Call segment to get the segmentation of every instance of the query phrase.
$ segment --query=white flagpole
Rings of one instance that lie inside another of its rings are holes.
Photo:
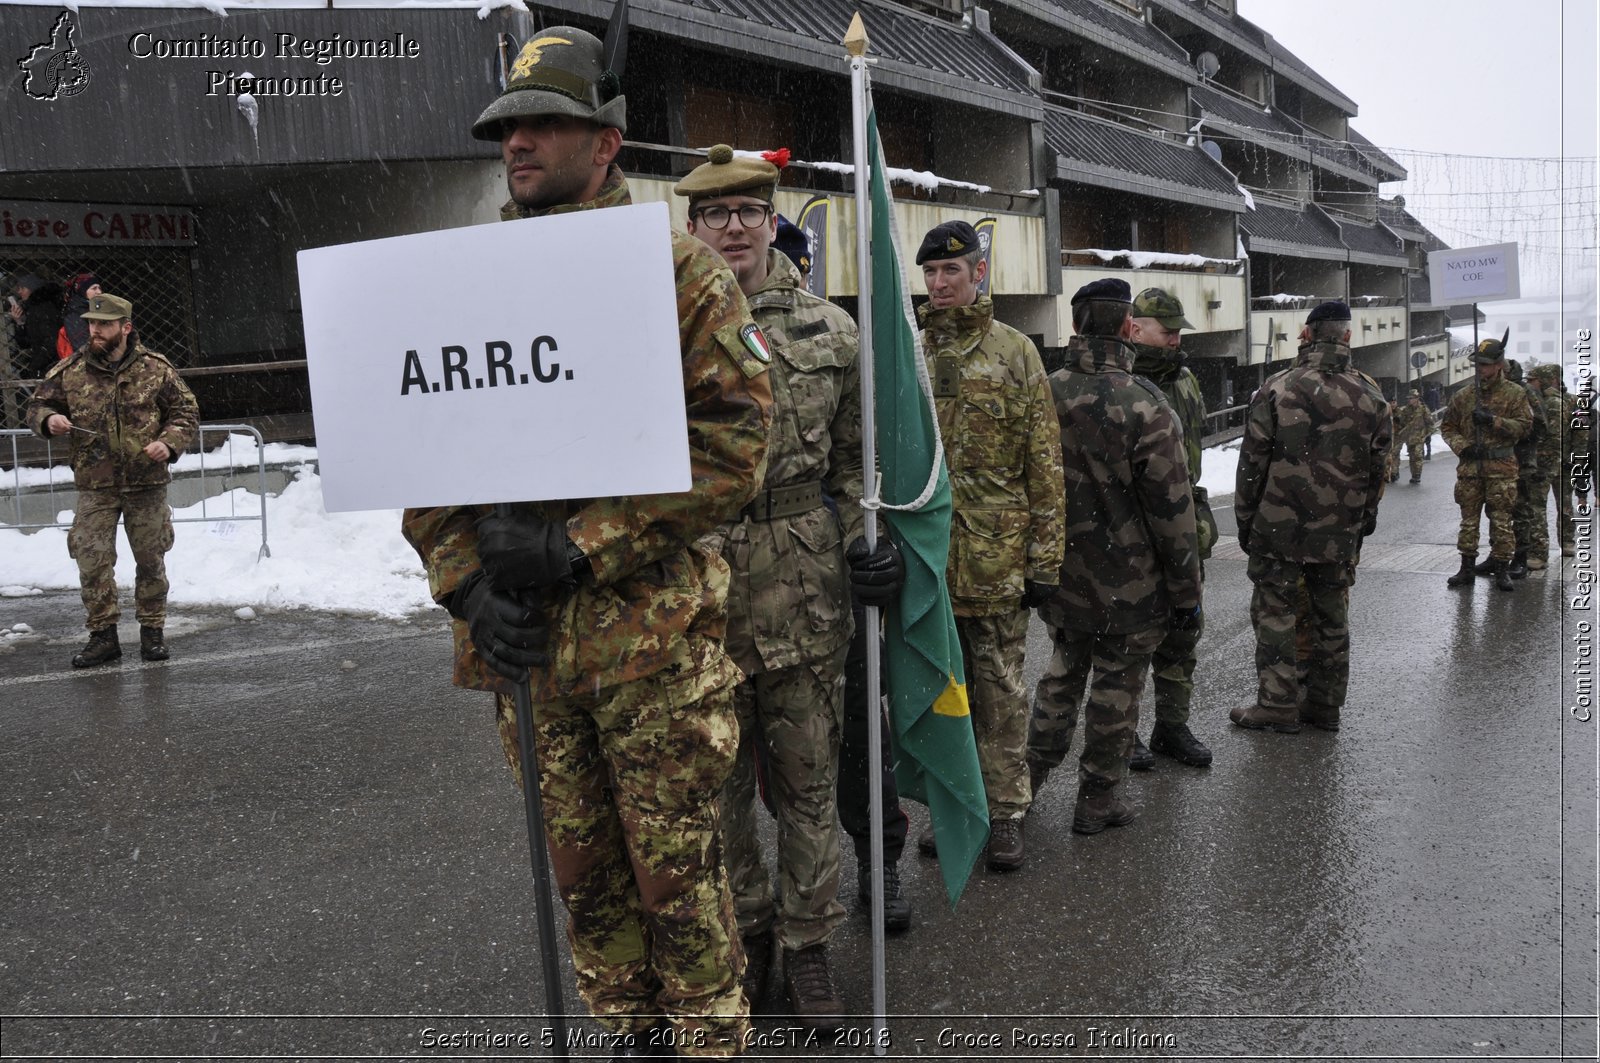
[[[870,207],[867,114],[868,83],[865,28],[857,12],[843,41],[851,57],[851,70],[858,297],[859,373],[861,383],[864,534],[869,549],[877,545],[876,502],[880,499],[876,461],[874,363],[873,359],[870,248]],[[885,1056],[887,1047],[883,865],[881,696],[879,623],[880,609],[869,606],[864,609],[866,664],[866,726],[868,737],[869,828],[871,871],[872,1002],[874,1019],[874,1055]]]

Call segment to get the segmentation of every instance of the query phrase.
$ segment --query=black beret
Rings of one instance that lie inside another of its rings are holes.
[[[806,233],[783,216],[779,214],[776,235],[772,245],[791,260],[802,273],[809,273],[811,260],[809,241]]]
[[[1132,293],[1130,285],[1124,280],[1116,278],[1103,278],[1082,286],[1071,299],[1071,305],[1075,306],[1084,301],[1094,299],[1132,303]]]
[[[971,224],[958,220],[940,224],[927,233],[915,257],[915,264],[921,265],[927,261],[964,257],[980,247],[978,235]]]
[[[1305,320],[1307,325],[1314,324],[1325,320],[1332,321],[1350,321],[1352,317],[1349,306],[1342,301],[1337,300],[1323,301],[1312,309]]]

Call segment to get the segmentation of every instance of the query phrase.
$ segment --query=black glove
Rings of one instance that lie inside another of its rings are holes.
[[[904,568],[899,552],[887,535],[879,538],[875,548],[869,549],[864,537],[858,536],[847,547],[846,560],[850,568],[850,581],[853,595],[862,605],[880,608],[895,600],[904,581]]]
[[[1021,604],[1024,609],[1030,609],[1037,608],[1047,603],[1058,589],[1055,585],[1045,584],[1025,579],[1025,587]]]
[[[1479,447],[1475,444],[1468,444],[1459,452],[1458,457],[1463,460],[1469,460],[1476,459],[1479,454]]]
[[[1237,541],[1242,552],[1249,554],[1250,530],[1248,526],[1240,525],[1237,530]]]
[[[512,594],[494,589],[482,570],[469,575],[458,587],[451,600],[448,611],[454,616],[467,622],[471,639],[481,658],[494,672],[514,681],[527,680],[529,667],[548,665],[549,659],[546,649],[549,639],[549,631],[539,610],[525,604]]]
[[[1362,538],[1368,537],[1375,532],[1377,523],[1375,514],[1368,517],[1361,530],[1360,534]]]
[[[1189,609],[1173,609],[1170,614],[1169,624],[1170,630],[1181,631],[1189,631],[1197,629],[1201,625],[1202,608],[1198,605]]]
[[[496,590],[515,591],[527,588],[538,589],[573,582],[573,571],[564,524],[529,515],[507,516],[492,514],[477,521],[478,537],[477,549],[486,577]]]
[[[1472,419],[1475,424],[1486,427],[1492,426],[1496,416],[1488,409],[1481,407],[1476,407],[1472,414]]]

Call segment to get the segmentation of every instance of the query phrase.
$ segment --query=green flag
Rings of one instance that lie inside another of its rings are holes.
[[[931,813],[947,895],[955,906],[988,833],[987,804],[969,711],[961,653],[945,578],[953,502],[938,440],[931,393],[897,246],[895,221],[869,88],[866,109],[871,217],[871,322],[877,449],[884,514],[905,566],[905,582],[898,604],[887,611],[885,670],[899,755],[895,778],[902,794],[926,803]]]

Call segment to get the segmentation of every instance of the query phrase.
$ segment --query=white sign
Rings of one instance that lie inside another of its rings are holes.
[[[520,220],[302,251],[298,255],[305,338],[325,507],[338,511],[679,492],[692,486],[668,207],[652,203]]]
[[[1518,244],[1513,242],[1469,248],[1451,249],[1429,252],[1428,265],[1432,304],[1445,305],[1520,298],[1520,282],[1518,260]]]

